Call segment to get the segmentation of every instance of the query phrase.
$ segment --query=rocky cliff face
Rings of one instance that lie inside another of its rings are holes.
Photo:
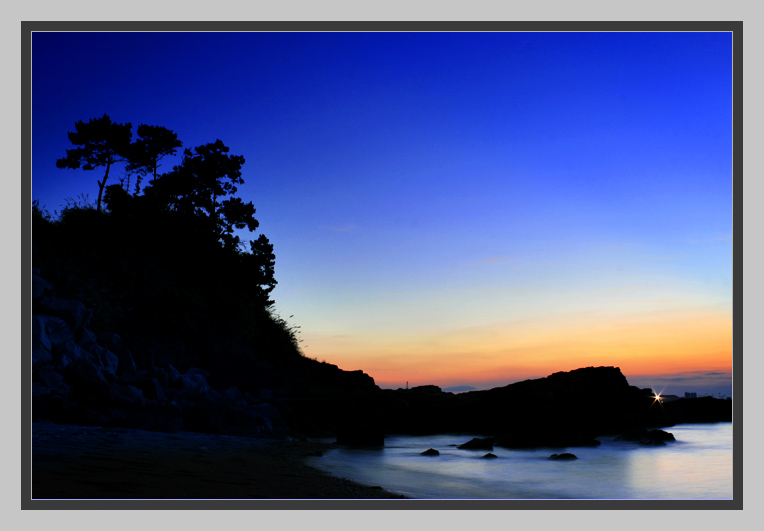
[[[138,365],[129,349],[115,332],[95,333],[88,327],[94,312],[79,301],[55,298],[54,287],[34,270],[32,280],[32,411],[34,420],[46,419],[64,423],[135,428],[159,431],[194,431],[268,437],[281,437],[298,434],[305,427],[321,430],[333,429],[336,419],[326,411],[329,401],[339,404],[358,390],[378,390],[372,379],[360,371],[346,372],[332,365],[301,359],[278,368],[263,364],[260,373],[251,380],[257,383],[256,396],[235,386],[213,387],[210,382],[227,380],[219,375],[229,369],[225,366],[204,368],[191,367],[181,372],[170,363]],[[162,356],[139,356],[139,360],[158,360]],[[270,381],[273,385],[265,388],[261,383]]]

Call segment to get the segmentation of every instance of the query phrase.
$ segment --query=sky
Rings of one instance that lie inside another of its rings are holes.
[[[260,229],[274,245],[278,285],[272,294],[278,313],[300,329],[304,355],[371,375],[382,388],[424,385],[483,389],[587,366],[619,366],[631,384],[669,393],[731,394],[732,346],[732,40],[730,33],[384,33],[54,33],[32,34],[32,197],[52,213],[82,193],[95,200],[102,171],[56,169],[55,161],[73,147],[66,138],[76,122],[108,114],[115,122],[164,126],[176,132],[187,149],[220,139],[245,161],[239,195],[256,206]],[[164,160],[159,172],[171,170],[180,158]],[[111,173],[112,184],[123,174],[120,169]]]

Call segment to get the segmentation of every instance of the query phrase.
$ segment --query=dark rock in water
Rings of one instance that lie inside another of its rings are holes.
[[[650,446],[661,446],[665,445],[666,441],[676,441],[675,437],[671,433],[661,430],[648,430],[644,428],[631,430],[615,438],[616,441],[625,441],[636,442],[643,445]]]
[[[646,433],[644,437],[639,440],[639,444],[646,445],[662,446],[666,444],[666,441],[676,441],[675,437],[671,433],[660,430],[651,430]]]
[[[673,434],[662,430],[656,429],[657,430],[652,430],[647,433],[648,438],[658,441],[674,441],[676,440]]]
[[[494,454],[492,453],[488,453],[481,457],[488,459],[496,458],[498,457]]]
[[[423,452],[421,452],[421,455],[430,456],[437,456],[439,455],[439,451],[435,449],[431,448]]]
[[[574,454],[570,453],[564,453],[560,454],[552,454],[549,459],[554,460],[572,460],[579,459]]]
[[[458,446],[457,448],[462,449],[482,449],[493,450],[493,438],[474,438],[469,441]]]
[[[647,434],[647,429],[643,428],[635,428],[637,429],[630,430],[614,438],[615,441],[628,441],[637,442]]]

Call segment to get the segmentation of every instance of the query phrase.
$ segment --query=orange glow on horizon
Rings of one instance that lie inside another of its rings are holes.
[[[306,334],[306,342],[312,347],[308,355],[337,365],[344,370],[362,370],[373,377],[377,384],[384,387],[403,387],[408,380],[410,386],[432,384],[442,387],[464,384],[475,385],[481,382],[514,381],[547,376],[552,373],[590,366],[617,366],[628,379],[637,375],[658,375],[705,371],[730,372],[732,367],[732,317],[723,313],[688,311],[681,315],[660,313],[625,316],[578,316],[521,323],[501,323],[473,329],[424,332],[418,335],[398,337],[371,333],[354,336]]]

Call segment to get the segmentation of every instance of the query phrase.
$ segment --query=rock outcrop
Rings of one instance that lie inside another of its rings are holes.
[[[473,433],[494,436],[493,445],[513,447],[558,446],[597,446],[596,435],[615,433],[639,424],[636,405],[641,396],[635,388],[631,387],[619,369],[614,367],[590,367],[567,372],[556,373],[545,378],[524,381],[485,391],[475,391],[457,394],[446,393],[433,386],[404,390],[384,390],[386,431],[390,433]]]
[[[483,449],[492,450],[494,445],[493,438],[474,438],[469,441],[458,446],[457,448],[462,449]]]
[[[656,404],[651,390],[630,386],[618,367],[588,367],[566,372],[558,372],[547,377],[514,383],[500,388],[456,394],[444,392],[435,385],[382,391],[385,432],[407,434],[468,433],[489,436],[464,443],[460,448],[494,447],[521,448],[549,447],[554,448],[593,447],[602,444],[596,437],[606,435],[619,435],[638,429],[673,426],[676,422],[731,421],[731,401],[712,399],[682,399],[664,404]],[[666,441],[650,438],[644,440],[659,445]]]
[[[552,460],[574,460],[578,459],[578,457],[571,453],[564,453],[560,454],[552,454],[549,459]]]
[[[212,388],[206,379],[211,375],[207,370],[191,367],[182,373],[172,366],[138,368],[130,351],[115,332],[95,333],[87,327],[94,312],[78,301],[55,298],[54,287],[35,271],[32,286],[33,307],[32,324],[32,413],[35,420],[44,419],[67,423],[149,429],[159,431],[174,431],[183,430],[261,436],[282,436],[286,429],[277,407],[230,387],[221,392]]]
[[[661,446],[665,445],[667,441],[674,441],[676,440],[673,434],[660,429],[650,430],[643,428],[632,430],[618,436],[613,440],[620,441],[625,441],[636,442],[643,445],[650,446]]]

